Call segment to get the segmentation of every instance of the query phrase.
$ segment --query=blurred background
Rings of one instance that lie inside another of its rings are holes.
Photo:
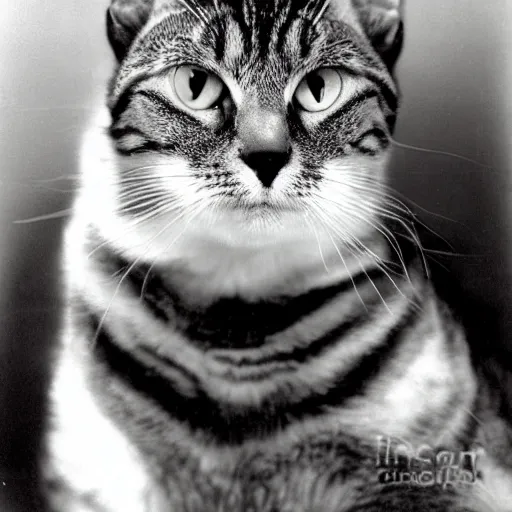
[[[105,86],[114,64],[104,31],[104,12],[109,0],[54,0],[50,2],[24,0],[3,3],[0,15],[0,512],[40,511],[35,466],[48,374],[49,351],[58,327],[59,244],[73,192],[80,135],[97,101],[103,101]],[[452,245],[441,249],[449,254],[432,254],[462,287],[462,304],[494,339],[505,363],[512,350],[512,313],[509,307],[512,296],[512,188],[512,2],[505,0],[486,2],[479,0],[410,0],[406,7],[406,45],[397,70],[404,98],[395,138],[401,144],[395,148],[390,182],[397,192],[413,202],[423,221]],[[54,213],[53,218],[25,220]]]

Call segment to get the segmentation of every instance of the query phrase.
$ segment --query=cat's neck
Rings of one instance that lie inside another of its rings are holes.
[[[238,251],[222,247],[211,248],[202,254],[197,254],[182,262],[175,262],[172,266],[177,285],[193,297],[239,296],[251,300],[263,299],[270,296],[286,295],[291,296],[299,295],[312,289],[326,287],[350,280],[351,276],[366,270],[370,271],[376,265],[374,257],[368,254],[360,255],[352,254],[348,251],[320,249],[316,244],[305,244],[298,247],[278,247],[270,249],[249,251]],[[374,243],[372,251],[377,251],[384,260],[387,249],[383,244]]]
[[[278,296],[299,296],[313,289],[323,288],[351,281],[355,275],[371,272],[388,261],[389,246],[379,237],[365,242],[365,251],[352,249],[307,239],[299,243],[278,243],[274,246],[250,249],[233,247],[212,241],[199,243],[185,236],[166,256],[164,261],[146,261],[133,255],[124,254],[116,249],[93,228],[82,254],[92,255],[92,259],[121,258],[123,265],[117,271],[121,277],[124,270],[142,268],[149,274],[158,275],[173,289],[178,290],[189,303],[207,304],[224,297],[239,297],[252,303]]]

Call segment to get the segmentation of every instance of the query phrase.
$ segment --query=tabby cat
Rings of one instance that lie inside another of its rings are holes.
[[[405,209],[386,192],[386,170],[399,99],[392,71],[403,44],[402,5],[396,0],[113,0],[107,14],[108,35],[119,65],[109,89],[108,108],[92,124],[84,143],[81,186],[66,236],[65,252],[67,307],[52,389],[52,412],[47,435],[46,486],[51,511],[180,512],[512,511],[508,428],[493,409],[493,394],[473,363],[464,332],[435,293],[419,249],[398,244],[399,237],[416,238]]]

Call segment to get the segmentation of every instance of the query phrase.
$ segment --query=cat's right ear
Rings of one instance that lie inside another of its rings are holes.
[[[153,0],[112,0],[111,4],[107,11],[107,36],[118,61],[123,59],[135,37],[148,19],[153,6]]]

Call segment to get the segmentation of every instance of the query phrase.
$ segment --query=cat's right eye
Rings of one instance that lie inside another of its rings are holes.
[[[177,68],[171,75],[171,79],[172,85],[178,99],[187,107],[194,110],[204,110],[212,108],[217,105],[219,101],[222,97],[225,89],[223,82],[216,76],[200,67],[185,65]]]

